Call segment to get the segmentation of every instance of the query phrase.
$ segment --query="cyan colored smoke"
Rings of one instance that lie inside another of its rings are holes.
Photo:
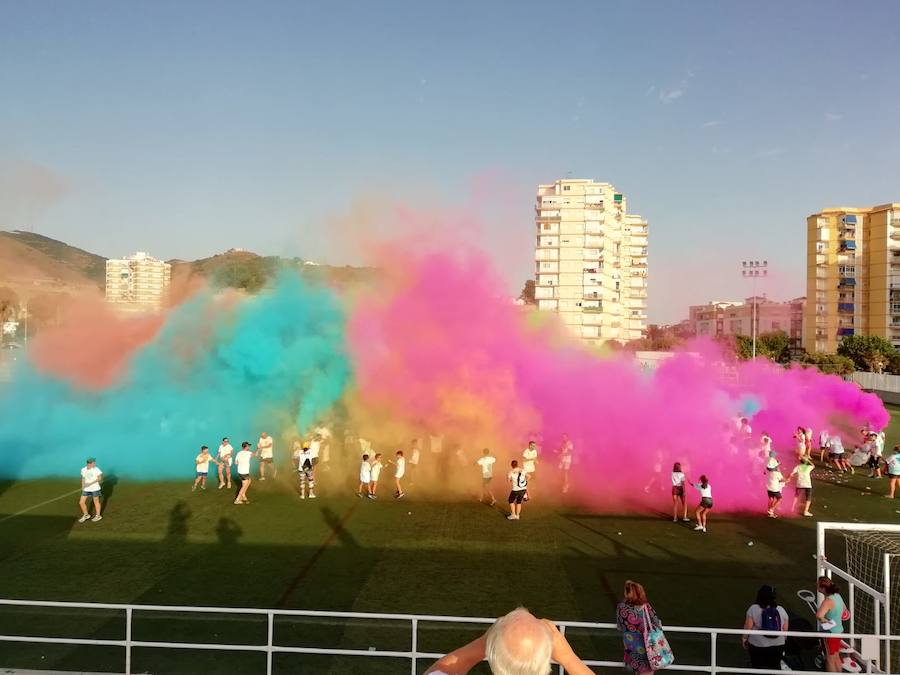
[[[105,473],[133,479],[191,477],[198,448],[206,443],[214,454],[222,437],[228,436],[236,450],[243,439],[255,444],[261,429],[279,439],[280,431],[307,429],[340,398],[351,374],[345,347],[345,318],[332,292],[304,285],[297,277],[284,273],[270,290],[231,304],[206,292],[180,307],[169,318],[155,339],[132,356],[124,377],[114,385],[100,392],[85,390],[24,365],[0,394],[0,444],[4,457],[0,474],[11,479],[77,475],[87,456],[96,456]]]

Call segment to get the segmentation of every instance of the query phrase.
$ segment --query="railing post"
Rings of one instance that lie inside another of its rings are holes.
[[[417,663],[418,641],[417,635],[418,625],[418,618],[412,618],[412,627],[411,650],[412,654],[411,661],[411,675],[417,675]]]
[[[127,606],[126,611],[125,659],[125,675],[131,675],[132,670],[131,665],[132,618],[132,608]]]
[[[564,625],[560,625],[562,626],[558,626],[561,634],[565,637],[566,626]],[[559,675],[564,675],[565,672],[563,664],[559,664]]]
[[[715,675],[717,672],[717,633],[713,630],[710,634],[711,640],[711,650],[710,671],[711,675]]]
[[[273,653],[274,616],[274,612],[270,610],[267,614],[267,648],[266,657],[267,661],[266,670],[266,675],[271,675],[272,671]]]

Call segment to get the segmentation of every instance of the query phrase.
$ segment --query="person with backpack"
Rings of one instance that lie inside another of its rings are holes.
[[[742,641],[744,648],[748,649],[752,668],[761,669],[780,670],[786,639],[783,633],[789,630],[788,615],[784,609],[777,604],[776,592],[772,586],[764,585],[757,591],[756,602],[747,609],[744,630],[767,631],[743,636]]]
[[[508,475],[508,482],[510,483],[511,489],[508,499],[510,510],[510,515],[506,517],[509,520],[519,520],[523,503],[526,493],[528,485],[528,476],[522,468],[520,468],[517,460],[511,461],[511,470]]]

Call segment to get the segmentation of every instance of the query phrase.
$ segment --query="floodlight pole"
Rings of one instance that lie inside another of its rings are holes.
[[[748,261],[742,261],[742,277],[752,279],[751,331],[751,340],[752,344],[751,359],[756,359],[758,306],[757,305],[757,280],[760,278],[766,278],[768,271],[768,261],[750,260]]]

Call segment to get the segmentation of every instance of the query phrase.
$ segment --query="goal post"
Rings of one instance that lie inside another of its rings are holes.
[[[898,634],[900,627],[900,570],[900,524],[873,524],[820,522],[817,527],[817,547],[816,562],[818,576],[839,577],[847,588],[846,602],[849,613],[849,633],[871,634],[877,638]],[[864,641],[853,640],[853,648],[865,658],[872,660],[879,671],[890,673],[892,664],[900,666],[900,644],[879,640],[867,645]]]

